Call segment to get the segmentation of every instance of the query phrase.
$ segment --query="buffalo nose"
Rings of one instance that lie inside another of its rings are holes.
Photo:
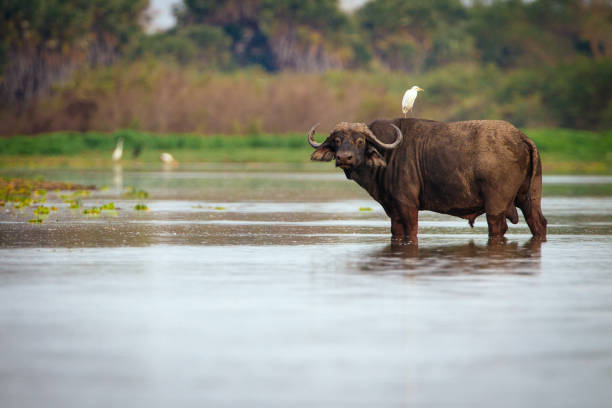
[[[351,153],[343,153],[339,155],[338,154],[338,159],[344,162],[351,162],[353,159],[353,154]]]

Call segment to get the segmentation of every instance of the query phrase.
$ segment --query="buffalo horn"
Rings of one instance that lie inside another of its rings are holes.
[[[395,130],[397,134],[397,137],[395,141],[391,143],[385,143],[379,140],[374,134],[371,130],[366,134],[377,144],[381,147],[387,149],[392,149],[396,147],[402,142],[403,138],[403,136],[401,131],[396,125],[392,124],[391,125]]]
[[[324,143],[319,143],[315,142],[314,137],[315,129],[318,127],[319,123],[317,123],[309,130],[308,135],[308,139],[309,143],[313,148],[317,148],[321,146]]]

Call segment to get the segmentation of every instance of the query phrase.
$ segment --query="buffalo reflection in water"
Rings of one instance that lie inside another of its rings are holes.
[[[392,244],[371,253],[358,266],[359,271],[367,273],[399,273],[410,276],[425,275],[489,274],[514,274],[531,275],[540,272],[541,248],[542,241],[532,239],[521,245],[517,242],[504,243],[490,242],[485,245],[479,245],[472,241],[466,244],[432,246],[400,245]]]

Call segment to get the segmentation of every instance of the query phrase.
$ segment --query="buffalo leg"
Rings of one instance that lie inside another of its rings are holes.
[[[417,235],[418,229],[418,210],[415,208],[410,208],[400,207],[400,213],[401,221],[403,225],[404,229],[403,241],[410,243],[417,243],[418,241]]]
[[[522,212],[533,236],[538,240],[546,241],[546,233],[547,221],[542,213],[540,204],[537,201],[531,200],[527,197],[519,201],[518,205]]]
[[[404,225],[401,220],[401,218],[397,215],[391,217],[391,228],[392,240],[395,241],[403,241],[404,239],[405,234],[404,229]]]
[[[504,237],[504,235],[508,228],[506,221],[506,215],[504,211],[502,213],[494,215],[487,213],[486,215],[488,226],[489,238],[492,240],[502,240]]]

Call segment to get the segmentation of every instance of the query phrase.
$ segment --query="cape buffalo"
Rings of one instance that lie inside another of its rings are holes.
[[[460,217],[468,220],[471,226],[479,215],[486,213],[489,236],[493,240],[502,239],[507,229],[506,218],[515,224],[519,221],[516,206],[521,210],[534,237],[545,242],[547,222],[541,211],[542,175],[540,156],[534,142],[507,121],[480,120],[446,123],[423,119],[401,118],[393,120],[376,120],[370,124],[341,122],[337,124],[322,144],[314,141],[315,124],[308,134],[309,143],[315,148],[310,160],[329,161],[335,158],[337,166],[343,169],[347,178],[355,181],[380,203],[391,220],[392,239],[417,243],[418,210],[428,210]]]

